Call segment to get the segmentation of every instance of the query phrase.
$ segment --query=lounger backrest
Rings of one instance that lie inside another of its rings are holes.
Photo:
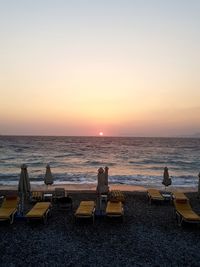
[[[188,199],[184,193],[180,192],[173,192],[173,195],[175,199],[180,200],[188,200]]]
[[[160,199],[160,200],[164,199],[162,195],[160,194],[159,190],[155,189],[151,188],[153,189],[148,189],[148,194],[153,198]]]
[[[32,199],[38,200],[42,200],[42,192],[38,191],[33,191],[31,194]]]
[[[122,192],[119,190],[111,190],[109,196],[110,201],[115,202],[115,201],[117,202],[121,202],[119,201],[123,202],[125,201],[125,197],[123,193],[124,192]]]
[[[63,188],[55,188],[54,195],[54,197],[64,197],[65,195],[65,189]]]

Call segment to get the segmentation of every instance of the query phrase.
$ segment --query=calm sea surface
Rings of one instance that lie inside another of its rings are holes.
[[[28,171],[31,183],[40,184],[44,184],[45,169],[47,162],[51,167],[52,173],[54,177],[54,184],[71,183],[79,184],[84,183],[96,183],[97,179],[97,168],[102,167],[109,166],[109,182],[112,183],[149,186],[161,185],[164,167],[167,166],[174,186],[189,187],[197,186],[198,182],[198,174],[200,171],[200,139],[180,138],[138,138],[116,137],[60,137],[0,136],[0,185],[17,185],[19,178],[21,164],[25,163],[28,167]]]

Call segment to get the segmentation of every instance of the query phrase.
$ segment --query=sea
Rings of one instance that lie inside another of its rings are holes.
[[[28,168],[28,172],[31,183],[38,185],[43,185],[46,168],[47,163],[50,165],[54,180],[54,184],[96,184],[97,180],[97,173],[99,168],[109,166],[109,184],[116,184],[135,185],[147,187],[161,186],[163,177],[164,167],[168,167],[173,187],[194,188],[198,186],[198,175],[200,171],[200,138],[159,138],[125,137],[89,137],[25,136],[0,136],[0,185],[17,185],[20,177],[21,165],[26,164]]]

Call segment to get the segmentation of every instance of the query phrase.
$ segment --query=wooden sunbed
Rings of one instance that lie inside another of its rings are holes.
[[[118,190],[111,190],[109,194],[109,197],[110,201],[115,202],[113,201],[119,202],[119,201],[123,203],[125,202],[125,197],[122,191]]]
[[[29,220],[36,219],[42,220],[45,224],[46,223],[48,214],[49,214],[51,206],[51,203],[49,202],[39,202],[35,204],[31,210],[27,213],[25,217]]]
[[[153,201],[160,201],[160,202],[164,201],[164,197],[163,197],[158,189],[155,189],[151,188],[153,189],[148,189],[147,191],[149,199],[150,205],[152,202]]]
[[[31,200],[35,202],[40,201],[42,201],[43,195],[44,194],[40,191],[32,191],[31,194]]]
[[[93,201],[81,201],[78,208],[77,209],[75,213],[75,219],[86,218],[92,218],[94,224],[94,218],[95,206],[95,202]]]
[[[7,221],[7,220],[12,224],[14,220],[14,217],[17,211],[19,200],[20,199],[16,196],[12,197],[7,197],[4,199],[2,204],[0,208],[0,221]]]
[[[193,210],[188,200],[186,199],[175,199],[174,202],[175,211],[177,220],[179,225],[181,226],[183,222],[192,223],[200,223],[200,216],[195,212]]]
[[[173,192],[173,198],[177,200],[177,199],[180,200],[185,200],[189,201],[189,200],[186,195],[182,192],[178,192],[177,191]]]
[[[117,202],[114,202],[108,201],[106,209],[106,216],[109,217],[119,217],[123,218],[124,212],[123,205],[121,201]]]

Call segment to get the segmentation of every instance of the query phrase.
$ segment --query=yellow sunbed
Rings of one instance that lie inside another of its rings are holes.
[[[158,189],[148,189],[147,191],[150,203],[151,205],[152,201],[164,201],[164,198],[161,194]]]
[[[108,201],[106,209],[106,216],[111,217],[123,217],[124,213],[123,205],[121,201],[117,202],[114,202]]]
[[[8,220],[12,225],[14,218],[14,216],[17,211],[19,199],[17,196],[13,196],[15,197],[7,197],[4,199],[0,209],[0,221],[4,221]]]
[[[42,201],[43,195],[44,194],[40,191],[32,191],[31,194],[31,200],[34,201]]]
[[[123,202],[124,204],[125,200],[125,197],[122,191],[118,190],[111,190],[109,194],[109,198],[112,202],[116,201],[117,202]]]
[[[189,201],[185,194],[182,192],[173,192],[173,195],[174,199],[185,200]]]
[[[49,202],[39,202],[35,204],[31,210],[27,213],[25,217],[28,219],[39,219],[43,220],[44,223],[46,223],[48,214],[49,214],[51,206],[51,203]]]
[[[95,206],[95,202],[93,201],[81,201],[78,208],[77,209],[75,213],[75,217],[76,219],[79,218],[92,218],[94,223],[94,216]]]
[[[188,199],[176,199],[174,200],[174,204],[177,220],[179,225],[181,226],[184,221],[190,223],[200,223],[200,216],[192,210],[192,208],[190,204],[189,203]]]

